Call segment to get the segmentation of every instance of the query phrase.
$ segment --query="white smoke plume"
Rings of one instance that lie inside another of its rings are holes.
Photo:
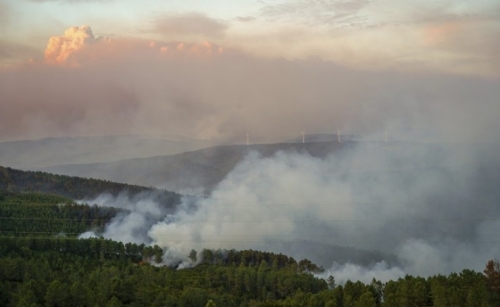
[[[388,265],[385,261],[381,261],[369,266],[364,267],[356,264],[348,263],[342,264],[334,263],[331,268],[320,274],[317,276],[326,279],[330,276],[334,276],[336,283],[343,284],[348,280],[355,281],[360,281],[364,283],[369,284],[374,278],[380,281],[385,282],[392,280],[396,280],[405,276],[406,274],[400,267]]]
[[[481,153],[480,146],[471,151],[469,145],[448,147],[425,144],[395,143],[357,143],[345,142],[345,148],[325,158],[318,158],[299,153],[281,153],[265,158],[252,153],[230,173],[207,198],[200,198],[196,202],[186,201],[173,211],[166,212],[146,201],[125,205],[132,213],[114,219],[106,228],[105,237],[134,242],[145,242],[158,245],[166,250],[165,263],[189,262],[186,257],[191,249],[254,249],[285,253],[294,257],[305,257],[326,267],[326,274],[335,275],[338,281],[349,279],[353,280],[390,279],[409,274],[424,276],[461,270],[465,268],[481,270],[488,259],[498,256],[500,249],[495,242],[495,235],[500,229],[499,209],[494,204],[500,199],[495,187],[499,183],[498,162]],[[331,250],[336,245],[359,251],[364,250],[378,252],[388,257],[382,260],[367,256],[356,263],[339,257]],[[327,248],[314,248],[321,245]]]
[[[106,238],[110,238],[119,241],[139,244],[144,243],[149,244],[151,241],[147,234],[149,229],[155,224],[162,220],[168,214],[174,212],[174,208],[159,203],[151,193],[144,192],[132,197],[126,193],[122,193],[117,196],[105,193],[92,200],[86,199],[77,202],[80,203],[94,204],[103,207],[111,207],[124,209],[124,212],[120,213],[111,220],[106,226],[103,233],[99,234]],[[92,231],[79,235],[80,238],[96,237],[98,235]]]

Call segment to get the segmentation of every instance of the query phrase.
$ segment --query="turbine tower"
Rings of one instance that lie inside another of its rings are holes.
[[[246,133],[246,143],[247,147],[249,144],[249,135],[250,134]]]
[[[388,143],[388,131],[386,128],[385,135],[385,142]]]
[[[303,131],[301,132],[302,136],[302,143],[305,143],[305,131]]]
[[[339,129],[337,135],[338,137],[338,141],[339,143],[342,142],[341,139],[341,132]]]

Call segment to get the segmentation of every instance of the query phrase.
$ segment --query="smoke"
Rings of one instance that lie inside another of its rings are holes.
[[[86,199],[78,201],[78,203],[84,203],[93,204],[103,207],[112,207],[124,210],[113,218],[105,227],[104,231],[100,234],[105,238],[110,238],[119,241],[140,244],[144,243],[148,244],[152,242],[147,234],[151,227],[162,220],[167,214],[175,212],[176,208],[174,203],[170,204],[163,204],[158,201],[157,195],[153,192],[143,192],[137,195],[130,196],[126,193],[122,193],[116,196],[105,193],[92,200]],[[91,231],[79,235],[80,238],[97,237],[96,233]],[[186,196],[185,204],[189,202]]]
[[[351,279],[367,281],[374,277],[383,280],[400,277],[406,274],[425,276],[462,270],[466,268],[481,270],[488,259],[496,256],[500,251],[494,237],[500,229],[499,208],[495,205],[500,198],[496,187],[500,181],[498,160],[489,154],[496,149],[472,145],[439,146],[430,144],[402,143],[344,142],[345,148],[324,158],[318,158],[300,153],[279,153],[268,158],[251,153],[225,178],[207,198],[187,199],[173,211],[167,212],[145,201],[120,205],[132,212],[116,218],[106,227],[105,236],[109,238],[156,244],[166,250],[165,263],[177,263],[184,260],[184,266],[189,264],[187,257],[191,249],[253,249],[284,253],[294,257],[305,257],[326,267],[326,274],[335,276],[338,281]],[[358,252],[357,261],[346,260],[335,254],[335,246],[341,246]],[[386,259],[375,259],[372,251],[386,255]],[[97,202],[109,205],[120,202],[114,200]],[[310,246],[326,246],[331,248],[315,248]]]
[[[369,135],[379,130],[379,140],[387,128],[391,139],[424,140],[488,141],[494,139],[500,130],[496,116],[500,111],[497,97],[500,95],[497,78],[462,77],[431,72],[360,71],[314,57],[298,60],[259,57],[209,42],[165,41],[121,37],[111,38],[94,35],[89,26],[69,28],[63,35],[50,38],[45,54],[46,60],[0,71],[0,104],[5,112],[0,112],[0,140],[62,136],[117,135],[130,134],[181,135],[218,141],[243,143],[248,132],[252,143],[275,141],[296,137],[302,129],[309,133],[322,133],[335,132],[339,129],[345,134]]]
[[[390,267],[385,261],[381,261],[367,267],[364,267],[350,263],[342,264],[334,263],[331,268],[320,274],[317,276],[326,280],[330,276],[334,276],[336,283],[343,284],[348,280],[355,281],[360,281],[369,284],[374,278],[380,281],[385,282],[392,280],[396,280],[403,277],[407,274],[400,267]]]

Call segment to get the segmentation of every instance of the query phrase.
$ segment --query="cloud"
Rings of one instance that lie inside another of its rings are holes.
[[[456,35],[461,25],[460,23],[456,22],[448,22],[439,24],[427,26],[424,31],[425,41],[426,45],[435,45],[440,44],[452,38]]]
[[[243,142],[248,132],[254,142],[264,142],[295,137],[300,131],[317,132],[335,132],[340,129],[349,134],[380,135],[388,128],[392,137],[407,140],[495,140],[500,131],[495,115],[500,109],[496,99],[500,94],[496,78],[463,77],[426,72],[419,74],[389,71],[361,71],[344,67],[313,57],[302,60],[292,60],[256,57],[209,42],[198,43],[154,41],[120,37],[114,38],[96,37],[89,27],[73,27],[61,36],[51,38],[47,48],[45,62],[22,66],[16,69],[0,71],[0,103],[5,111],[0,113],[0,140],[61,135],[90,135],[139,133],[182,135],[231,142]]]
[[[370,4],[370,1],[359,0],[339,1],[335,0],[331,1],[312,0],[314,1],[287,1],[277,4],[266,5],[260,9],[262,15],[272,20],[287,20],[300,21],[309,25],[320,25],[324,24],[338,26],[352,25],[356,24],[360,25],[365,23],[366,17],[359,13],[362,8]]]
[[[257,37],[249,37],[250,43],[240,42],[243,46],[254,53],[265,52],[274,56],[297,57],[303,58],[312,55],[362,69],[391,69],[416,71],[427,70],[436,70],[468,75],[497,76],[498,66],[497,46],[499,25],[498,14],[499,4],[492,2],[485,2],[480,5],[458,3],[454,1],[427,2],[415,1],[394,3],[389,1],[277,1],[263,6],[260,11],[262,17],[269,26]],[[453,25],[459,25],[451,37],[437,34]]]
[[[185,13],[187,14],[165,15],[161,16],[156,19],[153,25],[154,30],[163,36],[172,39],[177,39],[180,37],[186,38],[195,37],[201,37],[207,39],[223,36],[228,26],[227,24],[222,21],[208,17],[199,13]]]
[[[133,60],[129,58],[134,56],[145,57],[150,56],[158,59],[162,56],[183,55],[214,55],[224,52],[223,48],[207,41],[200,43],[168,42],[150,41],[140,39],[120,38],[95,37],[90,27],[86,26],[80,27],[72,27],[66,30],[62,36],[54,36],[50,38],[45,51],[45,62],[51,64],[60,64],[74,67],[86,63],[121,59],[122,61],[126,61],[123,57]]]
[[[500,20],[489,16],[478,16],[471,16],[457,17],[449,20],[430,22],[423,27],[423,35],[424,43],[428,46],[434,47],[442,50],[453,51],[460,53],[475,54],[481,54],[492,56],[497,55],[500,48],[500,43],[496,40],[490,39],[500,35]]]
[[[49,63],[62,63],[70,61],[71,63],[71,55],[79,51],[87,45],[92,43],[95,39],[91,29],[89,26],[82,26],[80,27],[72,27],[66,30],[62,36],[54,36],[50,38],[45,51],[45,60]]]

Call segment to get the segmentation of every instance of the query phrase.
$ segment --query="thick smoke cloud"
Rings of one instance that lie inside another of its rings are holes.
[[[322,132],[335,132],[340,128],[345,134],[382,135],[387,128],[392,137],[408,140],[479,140],[488,142],[496,137],[500,131],[495,115],[500,112],[497,98],[500,94],[498,79],[484,79],[428,73],[415,74],[390,71],[380,72],[357,71],[315,58],[292,60],[253,57],[209,42],[199,43],[148,41],[135,39],[95,37],[89,27],[75,27],[50,40],[46,52],[45,64],[35,63],[14,69],[0,71],[0,106],[0,140],[54,136],[129,134],[159,134],[180,135],[243,143],[248,132],[253,142],[266,142],[295,137],[304,129],[307,133]]]
[[[137,229],[137,225],[129,226],[131,222],[141,224],[141,234],[147,233],[148,242],[166,249],[165,263],[189,262],[186,257],[191,249],[257,249],[283,253],[300,258],[306,257],[326,267],[325,276],[334,275],[339,282],[351,279],[369,281],[374,277],[385,280],[401,277],[407,274],[426,276],[457,271],[467,268],[481,271],[488,259],[494,258],[500,251],[494,237],[500,229],[499,209],[495,205],[500,198],[496,186],[500,183],[498,158],[488,155],[499,148],[474,147],[458,145],[449,147],[422,144],[400,143],[345,143],[345,150],[321,159],[298,153],[282,153],[266,158],[251,154],[231,172],[209,197],[183,203],[174,212],[157,214],[153,222],[145,223],[136,216],[138,209],[126,216],[115,219],[107,228],[105,236],[121,240],[127,229]],[[370,258],[365,261],[341,261],[326,249],[310,248],[315,245],[340,246],[381,253],[387,257],[381,261]]]

